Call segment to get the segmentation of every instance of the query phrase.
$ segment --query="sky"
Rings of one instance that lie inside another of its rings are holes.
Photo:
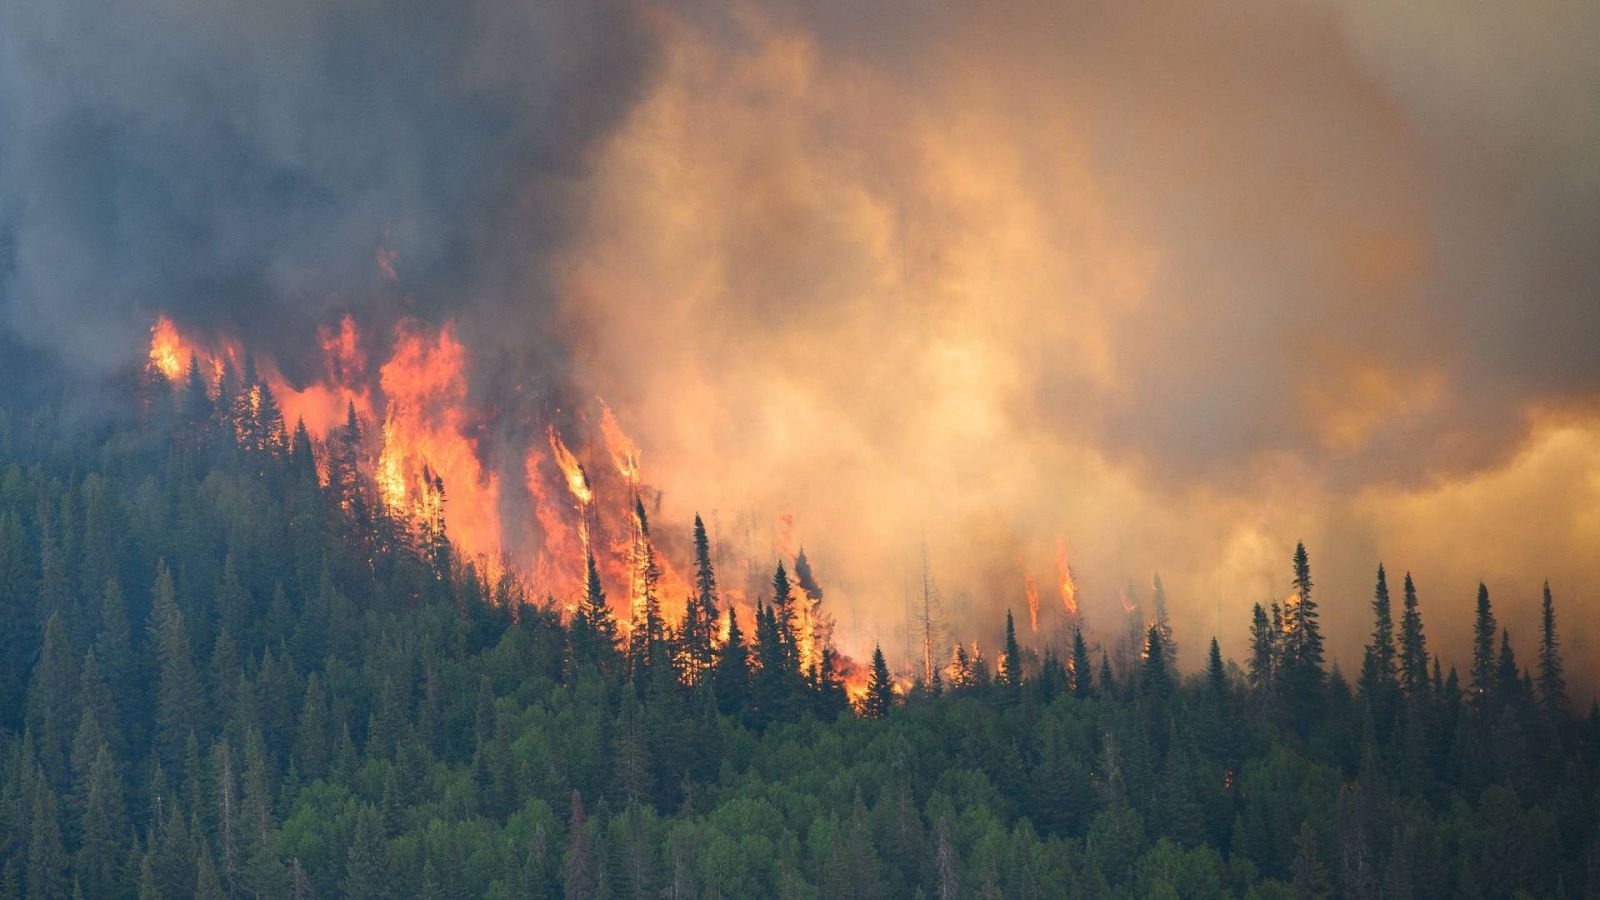
[[[1475,5],[1334,0],[1216,3],[687,3],[362,0],[121,4],[24,0],[0,7],[0,318],[16,340],[91,372],[136,363],[155,310],[272,349],[289,373],[312,366],[316,330],[347,310],[381,326],[405,316],[455,323],[473,358],[472,401],[484,409],[605,399],[636,441],[669,522],[705,513],[718,534],[773,555],[803,544],[824,583],[847,652],[902,645],[907,592],[926,552],[952,634],[993,640],[1006,607],[1024,615],[1026,576],[1041,586],[1041,642],[1057,637],[1056,536],[1065,542],[1090,630],[1117,628],[1123,590],[1141,600],[1160,571],[1188,669],[1212,634],[1242,659],[1250,604],[1286,595],[1295,541],[1309,546],[1332,657],[1356,670],[1377,565],[1415,574],[1431,644],[1460,662],[1477,582],[1484,580],[1524,662],[1532,661],[1540,583],[1550,579],[1569,656],[1588,672],[1600,659],[1600,55],[1600,6],[1572,0]],[[396,280],[374,274],[377,254],[389,254]]]

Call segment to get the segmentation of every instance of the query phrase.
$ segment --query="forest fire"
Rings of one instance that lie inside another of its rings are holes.
[[[303,423],[316,446],[326,448],[355,432],[359,467],[374,487],[378,507],[420,548],[446,538],[455,551],[491,580],[508,573],[527,583],[532,597],[569,599],[582,591],[586,556],[592,551],[624,630],[645,600],[644,568],[664,620],[676,622],[690,583],[659,545],[678,553],[687,547],[680,528],[651,528],[644,520],[644,489],[639,449],[611,408],[597,397],[600,452],[610,464],[598,470],[584,462],[585,446],[569,443],[554,421],[544,422],[507,467],[515,476],[506,482],[494,460],[497,449],[486,441],[491,412],[477,407],[470,396],[471,360],[450,322],[434,327],[409,318],[398,321],[371,365],[370,342],[350,315],[320,329],[321,372],[301,385],[288,379],[273,359],[253,354],[232,338],[189,333],[164,314],[151,325],[148,372],[177,387],[187,384],[191,368],[211,396],[243,388],[248,407],[276,402],[284,433]],[[819,663],[832,632],[832,619],[819,611],[820,592],[807,564],[794,598],[798,651],[807,666]],[[753,621],[752,593],[738,584],[723,585],[722,601]],[[532,521],[524,536],[510,541],[503,517],[520,511]],[[505,484],[519,488],[507,498]]]

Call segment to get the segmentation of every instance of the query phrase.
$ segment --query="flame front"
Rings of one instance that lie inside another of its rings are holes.
[[[462,560],[475,562],[484,577],[513,576],[567,608],[582,589],[586,554],[593,552],[612,601],[620,613],[643,597],[635,569],[648,542],[663,619],[674,625],[693,588],[674,562],[689,557],[687,530],[681,527],[652,527],[646,538],[635,510],[645,502],[639,448],[604,401],[597,398],[600,434],[611,465],[591,473],[553,422],[528,422],[528,433],[539,436],[510,456],[519,467],[516,496],[505,497],[494,457],[503,443],[489,443],[497,410],[477,408],[469,394],[471,360],[449,321],[436,327],[409,318],[396,324],[388,342],[371,340],[348,314],[317,332],[322,358],[311,379],[290,380],[271,358],[252,356],[230,336],[189,333],[165,314],[152,321],[147,361],[151,375],[182,386],[192,358],[208,392],[216,397],[226,384],[236,407],[255,419],[275,403],[289,429],[302,422],[318,455],[319,475],[328,479],[330,447],[354,433],[355,467],[372,489],[373,511],[395,523],[410,546],[432,553],[445,537]],[[822,609],[820,593],[795,585],[795,622],[802,665],[819,665],[832,640],[833,618]],[[719,595],[724,610],[736,609],[750,622],[759,567],[749,558],[731,560]],[[529,528],[511,533],[503,529],[508,511],[525,513]],[[280,423],[271,446],[285,449],[289,442]],[[781,543],[788,545],[794,521],[788,516]]]
[[[176,381],[183,376],[188,356],[184,349],[181,339],[173,322],[164,315],[158,315],[151,327],[151,342],[149,352],[150,366],[170,381]]]

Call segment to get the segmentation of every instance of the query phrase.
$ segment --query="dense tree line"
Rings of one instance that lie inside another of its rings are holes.
[[[995,665],[964,645],[931,682],[897,690],[882,651],[873,653],[864,690],[852,707],[832,647],[805,641],[790,575],[780,563],[750,622],[722,603],[705,528],[696,520],[691,596],[663,597],[644,507],[636,508],[635,611],[619,623],[591,556],[582,597],[541,600],[453,555],[441,519],[402,522],[384,509],[362,471],[364,424],[354,415],[322,444],[285,422],[250,367],[209,380],[193,367],[183,385],[143,384],[137,412],[70,427],[53,411],[0,412],[0,897],[56,898],[854,897],[1571,897],[1600,895],[1595,814],[1600,712],[1572,718],[1549,586],[1534,666],[1523,668],[1481,588],[1467,683],[1427,648],[1415,583],[1405,576],[1397,627],[1385,569],[1377,569],[1370,638],[1355,685],[1326,665],[1309,555],[1296,547],[1283,601],[1253,610],[1245,669],[1224,661],[1214,638],[1200,672],[1181,678],[1162,588],[1135,667],[1120,677],[1081,630],[1062,647],[1022,647],[1009,613]]]

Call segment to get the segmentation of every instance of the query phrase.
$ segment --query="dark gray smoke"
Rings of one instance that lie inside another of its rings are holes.
[[[648,68],[651,49],[629,3],[540,4],[497,0],[440,3],[301,0],[270,4],[173,0],[129,4],[96,0],[15,0],[0,7],[0,312],[24,341],[57,349],[69,363],[107,368],[128,363],[154,310],[165,309],[190,326],[220,328],[284,354],[314,348],[315,326],[341,311],[441,316],[470,307],[469,337],[515,332],[522,366],[549,365],[556,343],[527,344],[552,299],[540,269],[560,236],[591,145],[628,106]],[[390,284],[377,260],[391,252],[399,283]]]

